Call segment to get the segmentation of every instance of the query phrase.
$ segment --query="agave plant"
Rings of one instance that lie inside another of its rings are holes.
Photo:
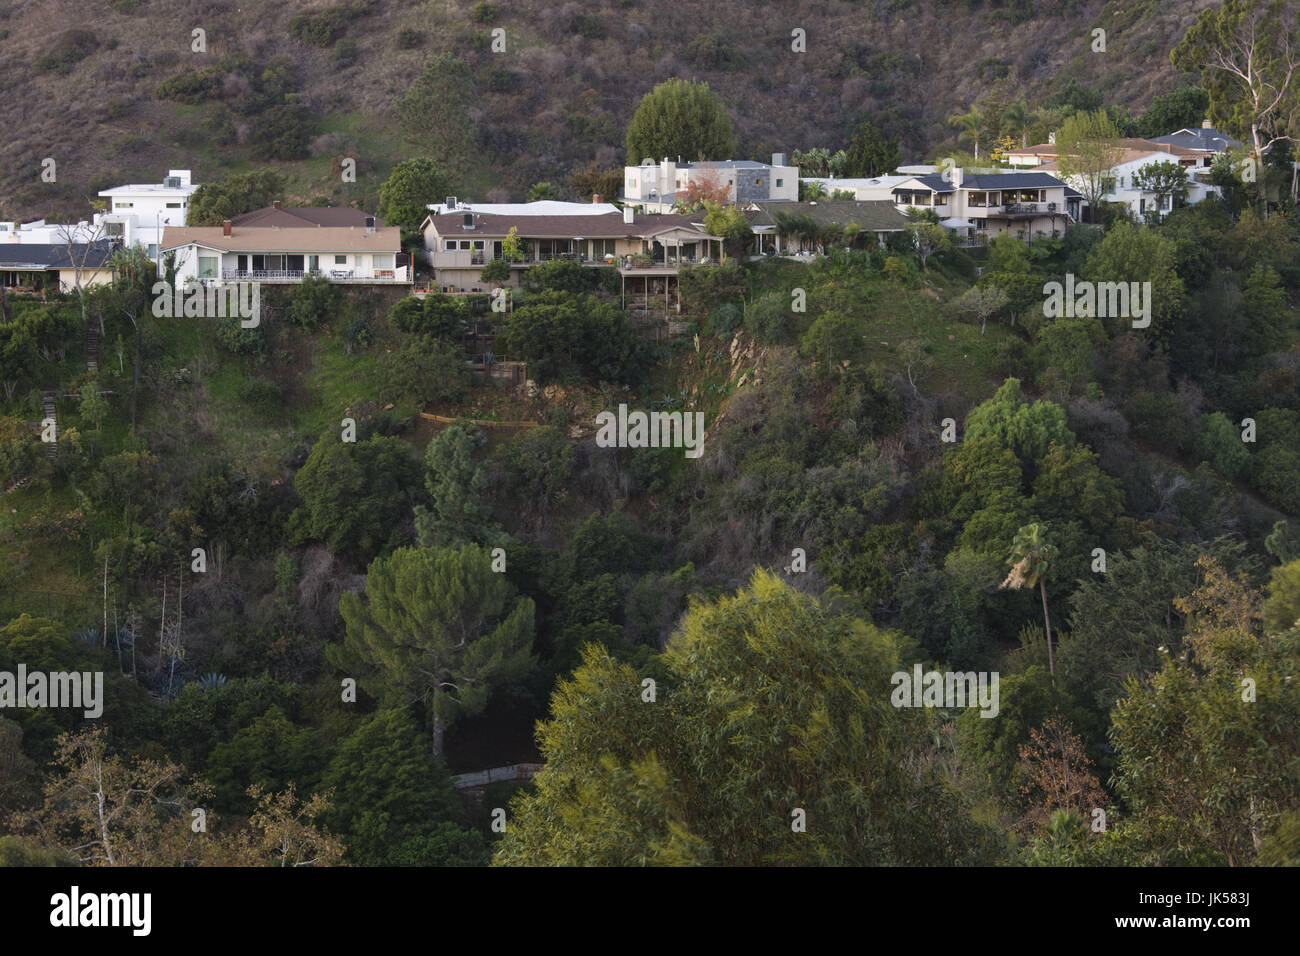
[[[226,676],[215,672],[211,672],[199,678],[197,683],[200,688],[205,691],[213,690],[219,688],[227,682]]]
[[[84,642],[91,645],[98,646],[102,645],[100,632],[97,628],[91,627],[85,629],[78,634],[78,638]]]

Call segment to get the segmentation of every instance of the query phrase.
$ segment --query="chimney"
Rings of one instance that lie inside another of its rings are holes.
[[[623,219],[624,223],[629,225],[634,223],[634,213],[632,205],[626,205],[623,209]]]
[[[778,152],[772,154],[772,166],[777,167],[783,167],[785,164],[785,154]]]
[[[1056,134],[1054,130],[1048,134],[1048,143],[1055,146],[1056,140]]]
[[[951,179],[954,189],[959,189],[962,187],[964,176],[962,167],[957,166],[951,169]]]
[[[282,203],[280,200],[276,200],[271,204],[276,211],[282,209]]]
[[[230,237],[232,234],[232,221],[228,219],[223,221],[222,228],[224,237]]]
[[[599,204],[603,202],[603,197],[599,194],[593,194],[592,199],[592,204]]]
[[[371,233],[376,232],[376,217],[372,216],[367,216],[365,219],[365,226],[366,232]]]
[[[1201,129],[1213,129],[1211,121],[1208,117],[1202,120]]]
[[[445,199],[445,207],[444,211],[447,212],[454,211],[457,206],[457,198],[454,196],[447,196]]]

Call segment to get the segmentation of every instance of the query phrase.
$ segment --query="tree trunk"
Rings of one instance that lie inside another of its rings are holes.
[[[434,712],[433,717],[432,742],[432,753],[435,760],[442,756],[444,745],[444,739],[445,727],[440,717]]]
[[[131,402],[131,424],[133,432],[136,424],[137,402],[137,395],[140,361],[140,350],[141,332],[138,318],[134,323],[136,332],[133,365],[133,372]]]
[[[1039,585],[1044,615],[1046,636],[1049,661],[1049,672],[1054,678],[1054,656],[1049,615],[1047,606],[1044,580],[1040,576]]]

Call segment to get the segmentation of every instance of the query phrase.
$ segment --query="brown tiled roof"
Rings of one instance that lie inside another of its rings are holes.
[[[236,226],[247,226],[293,228],[307,226],[353,226],[364,227],[368,215],[365,211],[348,207],[280,207],[268,206],[234,217],[231,222]],[[376,225],[382,227],[384,222],[376,219]]]
[[[196,243],[226,252],[313,252],[396,253],[401,251],[400,230],[395,227],[380,228],[372,232],[360,227],[306,227],[288,228],[253,226],[237,226],[232,228],[232,236],[224,236],[222,227],[165,227],[160,248],[166,250]]]
[[[625,223],[621,214],[541,216],[527,215],[501,215],[453,212],[429,217],[438,235],[444,237],[505,237],[512,226],[516,227],[519,238],[644,238],[670,229],[683,228],[706,235],[693,221],[701,217],[672,214],[638,214],[632,224]],[[465,228],[463,216],[473,214],[474,228]]]

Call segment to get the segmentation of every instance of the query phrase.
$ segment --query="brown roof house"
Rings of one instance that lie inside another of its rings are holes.
[[[369,285],[411,285],[412,274],[408,258],[401,250],[400,229],[375,225],[374,217],[364,217],[360,225],[236,225],[229,219],[219,227],[167,227],[160,246],[163,256],[174,252],[178,283],[183,284],[192,279],[205,282],[243,280],[282,284],[300,283],[306,275],[316,275],[337,283]]]
[[[721,255],[721,239],[710,235],[691,216],[635,213],[629,206],[620,213],[587,215],[500,215],[462,211],[427,216],[422,225],[425,248],[436,283],[449,291],[486,291],[488,284],[481,279],[481,268],[491,260],[505,258],[504,244],[513,227],[524,252],[521,259],[511,262],[513,281],[525,267],[556,259],[567,260],[590,266],[614,266],[626,277],[650,274],[674,277],[682,266],[716,263]]]

